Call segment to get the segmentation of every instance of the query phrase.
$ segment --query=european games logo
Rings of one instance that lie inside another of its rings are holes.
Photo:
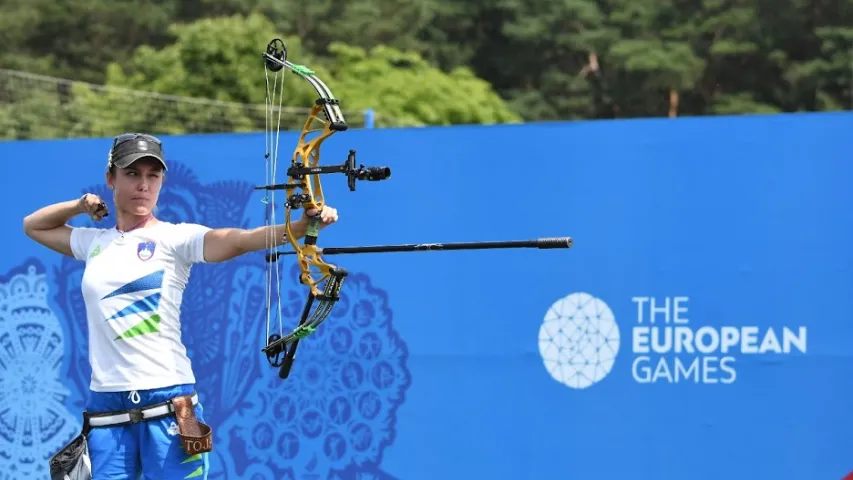
[[[743,355],[807,353],[807,327],[801,326],[796,329],[752,326],[692,326],[688,311],[689,297],[677,297],[631,297],[636,322],[631,330],[631,374],[634,381],[641,384],[658,383],[731,384],[737,380],[736,359]],[[572,293],[554,303],[548,310],[539,331],[539,349],[546,369],[555,380],[571,388],[583,389],[603,380],[613,370],[620,348],[620,333],[613,312],[604,301],[586,293]]]
[[[586,388],[604,379],[612,369],[619,349],[620,335],[613,313],[603,301],[585,293],[574,293],[555,302],[547,312],[539,333],[539,349],[547,370],[555,380],[569,387],[579,389]]]

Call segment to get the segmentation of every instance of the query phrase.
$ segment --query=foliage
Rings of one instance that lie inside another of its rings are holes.
[[[217,101],[263,104],[264,83],[258,53],[272,37],[285,38],[294,62],[310,65],[330,84],[347,111],[375,108],[379,125],[422,125],[564,119],[768,113],[853,109],[853,0],[364,0],[303,2],[295,0],[164,0],[140,3],[127,0],[9,0],[0,4],[0,67],[175,95],[190,95]],[[0,82],[0,135],[16,137],[51,133],[31,123],[50,111],[60,116],[53,129],[78,134],[113,131],[142,123],[166,131],[189,131],[217,120],[217,129],[255,130],[263,119],[263,110],[228,111],[174,104],[166,115],[138,101],[136,108],[121,108],[112,120],[103,110],[122,101],[120,93],[107,94],[87,87],[17,96]],[[288,107],[306,107],[312,100],[311,88],[292,76],[286,85]]]

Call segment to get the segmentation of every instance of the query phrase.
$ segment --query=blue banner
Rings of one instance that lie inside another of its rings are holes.
[[[261,352],[265,340],[264,253],[249,254],[227,263],[195,266],[183,301],[183,332],[215,439],[211,479],[662,479],[840,479],[853,470],[853,412],[849,379],[853,377],[853,219],[853,114],[841,113],[351,131],[335,135],[323,147],[323,164],[340,164],[354,148],[361,164],[390,166],[390,180],[361,183],[350,193],[342,176],[323,176],[326,201],[340,211],[340,221],[320,234],[320,246],[455,242],[572,236],[571,250],[495,250],[354,255],[327,258],[351,271],[341,300],[327,322],[302,344],[290,378],[283,382]],[[93,192],[110,199],[103,175],[110,139],[0,142],[4,179],[2,220],[8,227],[0,262],[0,479],[47,478],[47,458],[78,433],[89,382],[86,317],[79,286],[84,264],[36,245],[21,231],[23,216],[43,206]],[[263,193],[252,189],[265,181],[263,134],[165,136],[165,150],[172,164],[158,206],[158,218],[221,227],[252,227],[264,224]],[[292,328],[307,293],[290,261],[281,287]],[[288,163],[296,133],[282,134],[280,163]]]

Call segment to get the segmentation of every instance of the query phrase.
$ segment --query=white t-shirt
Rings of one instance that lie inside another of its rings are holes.
[[[92,371],[90,389],[99,392],[113,392],[151,389],[196,382],[181,336],[180,312],[184,289],[189,279],[192,263],[203,263],[203,236],[210,228],[195,224],[160,222],[150,227],[138,229],[122,234],[114,228],[107,229],[78,227],[71,231],[71,248],[75,258],[86,262],[82,283],[82,293],[86,308],[89,332],[89,355]]]

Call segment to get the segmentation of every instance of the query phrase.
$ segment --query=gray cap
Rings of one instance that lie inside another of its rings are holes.
[[[157,159],[162,165],[164,170],[168,170],[165,160],[161,141],[155,137],[145,134],[123,134],[115,137],[114,142],[109,155],[108,167],[113,166],[120,168],[126,168],[138,160],[144,158],[148,157]]]

